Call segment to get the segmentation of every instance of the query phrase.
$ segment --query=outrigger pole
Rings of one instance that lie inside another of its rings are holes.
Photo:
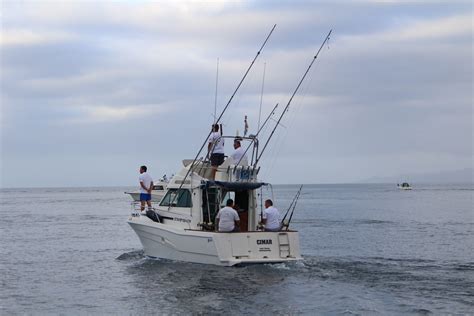
[[[260,124],[261,114],[263,98],[264,85],[265,79],[266,63],[264,63],[264,67],[263,74],[261,90],[260,104],[259,113],[258,122],[258,126],[257,130],[260,130]]]
[[[320,52],[324,46],[327,41],[329,40],[332,30],[331,29],[325,39],[321,45],[321,46],[312,60],[306,71],[298,84],[287,104],[285,108],[281,114],[275,126],[265,144],[264,147],[260,153],[254,164],[254,167],[256,167],[258,162],[263,154],[276,129],[278,127],[280,122],[284,115],[288,110],[289,106],[300,87],[305,78],[313,64],[317,58]]]
[[[253,60],[242,78],[226,105],[217,119],[216,119],[214,124],[218,124],[223,115],[226,111],[231,102],[254,64],[267,42],[276,27],[276,23],[272,28]],[[179,191],[182,187],[186,179],[193,168],[199,156],[206,144],[212,132],[212,128],[211,130],[205,139],[200,149],[194,159],[191,165],[182,181],[180,186],[178,190],[178,196]]]

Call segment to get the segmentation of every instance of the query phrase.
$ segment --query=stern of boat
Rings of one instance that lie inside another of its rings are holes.
[[[214,239],[220,261],[222,265],[227,265],[231,266],[236,264],[259,263],[277,263],[302,260],[299,245],[299,237],[297,231],[288,231],[270,232],[256,231],[254,232],[232,233],[216,233]]]

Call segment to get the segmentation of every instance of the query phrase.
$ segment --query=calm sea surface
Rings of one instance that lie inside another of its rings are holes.
[[[309,185],[304,187],[293,221],[293,228],[298,229],[304,261],[292,264],[256,265],[229,268],[145,258],[139,240],[126,221],[130,211],[130,197],[122,193],[129,188],[1,189],[0,230],[0,314],[213,314],[446,314],[474,314],[474,232],[473,187],[469,185],[416,185],[413,191],[400,191],[393,185],[372,185]],[[294,186],[273,186],[275,207],[285,211],[298,187]]]

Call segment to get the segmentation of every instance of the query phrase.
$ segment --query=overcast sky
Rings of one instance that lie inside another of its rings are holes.
[[[373,177],[471,168],[473,159],[473,78],[472,5],[470,1],[274,1],[3,1],[1,9],[1,187],[119,186],[136,184],[139,166],[146,163],[153,178],[174,173],[181,167],[181,160],[195,156],[208,132],[213,119],[217,61],[219,57],[218,112],[223,108],[273,25],[277,24],[275,31],[222,120],[226,134],[243,133],[243,117],[248,114],[251,133],[257,130],[264,64],[266,64],[262,112],[264,117],[278,101],[281,111],[329,30],[333,28],[333,34],[294,100],[262,161],[261,180],[277,183],[337,183],[354,182]],[[231,142],[226,142],[226,152],[231,153]]]

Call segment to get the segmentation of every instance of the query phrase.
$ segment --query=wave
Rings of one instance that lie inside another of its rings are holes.
[[[127,261],[132,261],[139,260],[145,258],[145,255],[143,250],[133,250],[135,251],[126,252],[120,255],[116,258],[116,260]]]

